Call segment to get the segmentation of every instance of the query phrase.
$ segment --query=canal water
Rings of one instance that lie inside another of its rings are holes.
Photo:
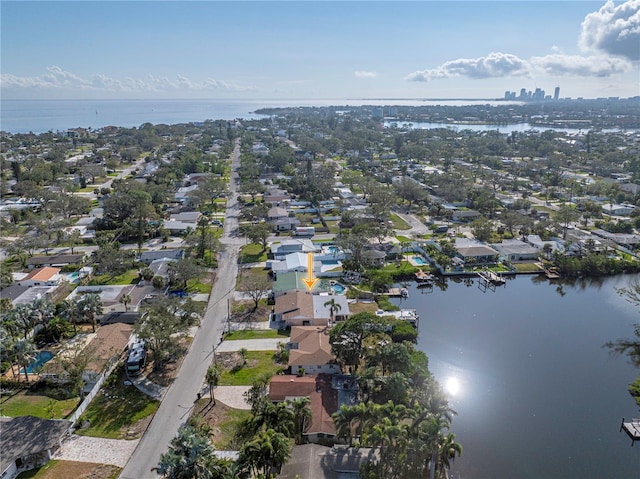
[[[633,323],[640,321],[640,310],[619,296],[614,289],[627,286],[633,277],[626,276],[573,283],[555,283],[533,276],[518,276],[492,291],[480,289],[478,280],[451,281],[430,291],[410,286],[409,298],[394,301],[403,308],[416,308],[420,315],[418,347],[428,355],[430,368],[449,395],[452,407],[458,412],[453,421],[452,430],[463,447],[463,454],[453,462],[452,477],[466,479],[541,479],[640,478],[640,447],[619,430],[622,418],[638,417],[638,408],[626,388],[639,373],[624,357],[612,357],[603,345],[606,341],[633,337]]]

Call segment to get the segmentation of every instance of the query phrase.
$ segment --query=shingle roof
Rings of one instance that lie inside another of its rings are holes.
[[[22,416],[14,418],[0,417],[0,428],[2,432],[0,436],[0,448],[2,452],[0,462],[0,472],[4,472],[10,464],[18,458],[27,456],[55,448],[59,443],[60,439],[69,429],[72,425],[71,421],[61,420],[48,420],[30,416]]]
[[[291,349],[289,353],[289,366],[299,366],[322,365],[326,364],[335,359],[331,352],[331,346],[329,342],[329,331],[327,326],[295,326],[291,328],[290,343],[298,343],[298,349]]]

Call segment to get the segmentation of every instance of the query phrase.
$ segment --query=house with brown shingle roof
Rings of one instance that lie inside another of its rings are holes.
[[[340,369],[331,351],[331,346],[329,342],[329,328],[326,326],[295,326],[291,328],[290,342],[286,344],[289,350],[289,360],[288,364],[291,369],[291,374],[298,374],[303,369],[305,373],[312,374],[318,374],[322,373],[331,374],[339,373]]]
[[[133,330],[132,325],[123,323],[113,323],[107,325],[101,326],[97,331],[95,336],[85,348],[91,358],[83,374],[83,379],[87,384],[86,388],[93,384],[111,361],[117,360],[126,348]]]
[[[313,296],[309,291],[301,290],[291,290],[285,292],[275,298],[275,303],[272,315],[272,321],[281,322],[285,327],[304,326],[327,326],[329,318],[316,318],[314,314],[314,301]]]

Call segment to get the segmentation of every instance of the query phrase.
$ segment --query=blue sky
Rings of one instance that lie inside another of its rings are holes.
[[[455,1],[259,2],[51,1],[1,1],[1,94],[4,99],[202,98],[235,99],[452,98],[501,98],[506,90],[542,88],[550,93],[559,85],[562,97],[640,96],[640,0],[622,2],[546,1]]]

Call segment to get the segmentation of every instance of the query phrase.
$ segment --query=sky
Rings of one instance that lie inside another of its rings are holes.
[[[640,0],[622,2],[560,1],[335,1],[199,1],[0,1],[0,94],[2,99],[177,99],[186,98],[231,99],[502,98],[505,91],[544,89],[548,95],[559,85],[561,97],[628,97],[640,95]]]

